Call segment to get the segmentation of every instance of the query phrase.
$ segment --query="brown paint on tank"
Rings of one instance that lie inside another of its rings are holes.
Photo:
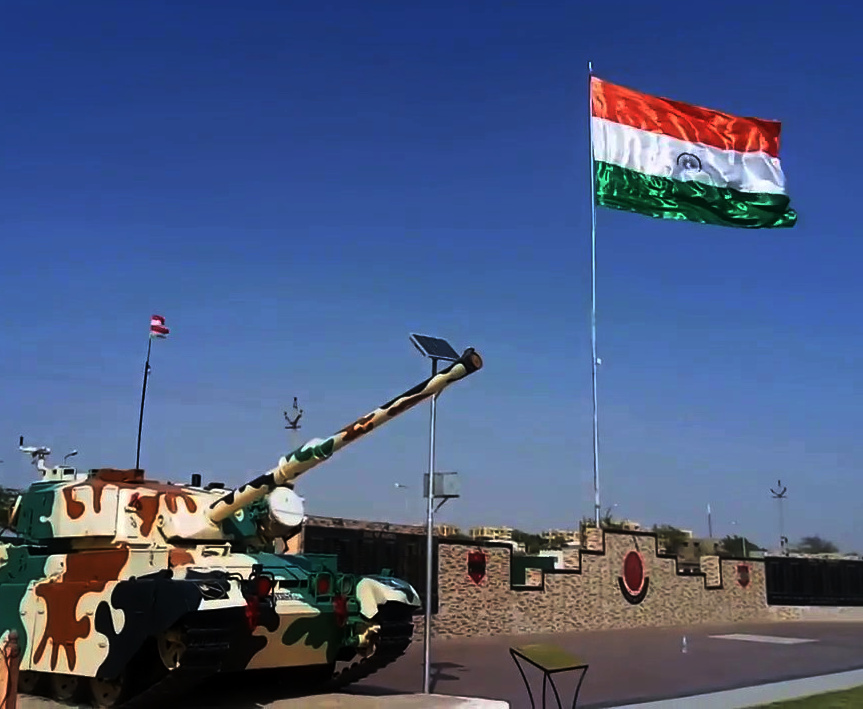
[[[173,568],[191,563],[194,561],[194,557],[185,549],[174,547],[169,552],[168,558],[169,568]]]
[[[46,649],[48,640],[52,641],[52,649],[50,665],[52,670],[56,669],[60,647],[64,648],[69,669],[74,671],[77,660],[75,644],[78,640],[85,639],[91,633],[91,622],[89,617],[76,618],[78,603],[86,593],[97,593],[103,591],[108,582],[117,580],[129,557],[129,550],[125,548],[88,552],[77,552],[66,557],[66,569],[59,581],[46,582],[36,586],[35,594],[44,600],[46,605],[46,623],[44,633],[33,655],[34,665],[40,661]]]
[[[159,500],[164,495],[166,505],[171,514],[178,510],[177,499],[183,499],[187,510],[193,513],[197,510],[197,505],[192,495],[179,486],[158,482],[130,482],[136,477],[128,474],[136,471],[122,471],[110,469],[104,469],[88,480],[63,489],[63,494],[67,512],[72,519],[79,519],[87,507],[74,497],[74,491],[83,487],[91,487],[93,497],[93,513],[100,514],[102,507],[102,493],[107,486],[112,485],[120,489],[135,489],[144,494],[139,496],[140,506],[136,511],[142,522],[141,531],[145,536],[149,535],[158,512]]]
[[[143,536],[149,536],[158,513],[161,500],[164,496],[165,505],[170,513],[175,514],[178,509],[177,499],[182,499],[187,510],[192,513],[197,510],[197,505],[192,496],[184,492],[175,490],[163,491],[154,495],[138,496],[136,504],[136,513],[141,520],[141,526],[140,531]]]
[[[432,395],[429,394],[422,394],[409,397],[387,410],[387,414],[392,417],[400,414],[418,404]]]
[[[355,422],[341,429],[340,433],[344,433],[344,441],[348,442],[352,441],[369,432],[374,428],[374,424],[372,420],[375,414],[371,413],[362,417]]]
[[[94,475],[94,479],[96,479],[111,483],[139,483],[144,482],[144,471],[141,469],[123,469],[103,468],[97,470]]]
[[[140,531],[143,536],[148,536],[152,530],[153,524],[158,513],[159,506],[160,494],[155,495],[139,496],[136,501],[135,506],[136,513],[141,521]]]
[[[197,504],[192,496],[184,492],[175,492],[165,492],[165,504],[171,513],[176,513],[178,508],[177,503],[177,499],[182,499],[187,509],[190,513],[194,513],[197,509]]]
[[[78,519],[84,514],[85,506],[82,502],[74,498],[74,494],[75,487],[68,487],[63,489],[63,496],[66,508],[66,512],[71,519]]]

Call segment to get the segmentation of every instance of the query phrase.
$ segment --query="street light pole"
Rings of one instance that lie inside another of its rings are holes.
[[[744,533],[737,536],[740,536],[742,543],[742,550],[744,558],[748,558],[746,543],[746,538]],[[732,521],[731,524],[736,527],[740,526],[738,521]]]
[[[426,529],[426,594],[424,633],[424,670],[423,693],[426,694],[430,693],[430,645],[431,623],[433,556],[433,519],[434,513],[433,504],[434,500],[433,489],[435,462],[436,403],[437,395],[431,396],[430,409],[430,432],[427,510]],[[437,375],[437,359],[432,357],[432,376]]]
[[[424,636],[424,663],[423,694],[430,694],[430,650],[432,611],[432,598],[433,554],[434,550],[433,537],[435,460],[436,401],[437,394],[431,396],[430,412],[429,468],[427,485],[426,534],[426,568]],[[459,356],[450,343],[443,339],[414,333],[409,336],[412,343],[422,355],[432,360],[432,377],[437,374],[438,360],[453,362],[458,360]]]
[[[784,514],[783,503],[787,495],[787,486],[782,487],[781,479],[777,481],[777,489],[771,488],[772,497],[778,501],[779,511],[780,545],[780,553],[787,556],[787,551],[786,544],[787,540],[784,533]]]
[[[711,539],[713,538],[713,531],[712,522],[711,507],[709,502],[707,505],[708,533],[708,538]]]

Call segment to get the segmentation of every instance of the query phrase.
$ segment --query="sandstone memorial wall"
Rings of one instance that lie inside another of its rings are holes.
[[[700,572],[685,573],[679,569],[676,557],[658,554],[656,535],[648,532],[599,531],[592,529],[585,549],[567,553],[563,569],[527,569],[523,580],[513,575],[511,547],[500,544],[468,544],[439,541],[438,612],[432,617],[433,636],[440,638],[483,635],[545,633],[630,627],[735,622],[773,619],[767,604],[764,564],[761,560],[702,557]],[[522,557],[519,566],[531,563]],[[421,637],[421,619],[416,637]]]
[[[561,557],[516,555],[509,544],[436,537],[432,600],[433,634],[440,638],[502,634],[526,634],[628,627],[785,620],[863,618],[863,560],[773,557],[737,559],[703,556],[696,572],[679,564],[675,556],[658,553],[659,543],[654,532],[588,529],[583,550],[567,549],[557,553]],[[291,551],[337,555],[342,570],[363,574],[387,570],[413,584],[422,597],[425,591],[425,529],[421,526],[310,516],[301,536],[294,541]],[[424,616],[416,616],[415,640],[422,640]]]

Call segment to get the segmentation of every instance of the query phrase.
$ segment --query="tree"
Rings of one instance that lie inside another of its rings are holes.
[[[611,510],[613,508],[608,508],[604,514],[601,519],[601,527],[605,529],[623,529],[623,522],[615,520],[612,515]]]
[[[835,553],[839,551],[838,547],[834,543],[819,536],[815,535],[803,537],[799,543],[794,548],[795,552],[809,554],[820,554]]]
[[[747,538],[736,535],[728,535],[722,539],[718,552],[720,556],[727,556],[740,558],[749,556],[754,551],[764,551],[762,548]],[[745,554],[744,551],[744,540],[745,542]]]
[[[7,528],[9,523],[12,509],[20,492],[19,490],[0,486],[0,530]]]
[[[512,531],[512,540],[523,545],[525,549],[525,554],[536,554],[547,545],[541,535],[529,533],[517,529]]]
[[[690,536],[680,529],[668,524],[656,525],[653,526],[653,532],[656,533],[660,544],[664,546],[667,553],[673,555],[678,555],[680,549],[686,542]]]
[[[600,518],[600,527],[603,529],[623,529],[623,521],[614,520],[611,510],[613,508],[607,508],[605,512]],[[584,533],[587,528],[596,528],[596,519],[585,516],[580,520],[580,531],[583,537]]]

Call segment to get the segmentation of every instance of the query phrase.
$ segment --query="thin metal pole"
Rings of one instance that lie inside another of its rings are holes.
[[[777,489],[771,488],[771,492],[774,499],[777,499],[779,507],[779,520],[780,542],[780,554],[787,555],[787,551],[785,542],[784,527],[783,503],[786,497],[787,491],[787,486],[782,486],[780,479],[777,484]]]
[[[593,419],[594,488],[595,496],[595,516],[596,528],[600,527],[601,508],[600,503],[599,470],[598,420],[597,407],[597,358],[596,335],[596,221],[595,174],[595,164],[593,148],[592,99],[592,62],[588,62],[589,92],[588,90],[590,161],[591,224],[591,289],[592,293],[591,312],[592,373]]]
[[[708,538],[711,539],[713,538],[713,532],[712,523],[711,508],[709,502],[707,505],[708,529]]]
[[[787,551],[785,542],[784,525],[784,496],[779,496],[778,500],[779,510],[780,545],[780,549],[784,555]]]
[[[148,376],[150,369],[149,361],[151,352],[152,338],[148,337],[148,350],[145,364],[143,384],[139,418],[137,441],[136,459],[135,468],[139,469],[140,455],[141,437],[144,406]]]
[[[424,635],[424,669],[423,694],[430,694],[430,655],[432,591],[433,554],[433,486],[435,459],[436,398],[437,400],[437,393],[431,397],[430,412],[430,433],[429,466],[427,493],[426,564],[425,614]],[[437,359],[432,358],[432,376],[437,375]]]

